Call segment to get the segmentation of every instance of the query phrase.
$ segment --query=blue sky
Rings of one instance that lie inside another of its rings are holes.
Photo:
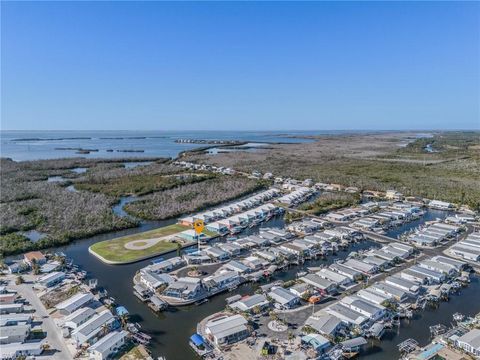
[[[166,130],[199,129],[212,130],[329,129],[480,129],[479,50],[479,3],[471,2],[259,2],[176,2],[2,2],[1,27],[2,129],[139,129]]]

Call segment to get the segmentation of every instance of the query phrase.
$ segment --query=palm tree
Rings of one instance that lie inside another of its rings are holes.
[[[126,327],[128,323],[128,315],[126,314],[122,314],[121,316],[120,314],[120,319],[122,328],[125,329],[126,329]]]
[[[15,283],[17,285],[23,284],[24,282],[24,280],[22,276],[20,275],[19,274],[16,278]]]
[[[181,256],[182,246],[180,243],[177,243],[177,256],[181,257],[179,256]]]

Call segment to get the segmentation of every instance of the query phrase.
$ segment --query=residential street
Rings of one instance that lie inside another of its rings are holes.
[[[52,350],[44,353],[42,357],[46,356],[50,359],[66,360],[73,358],[67,347],[62,337],[59,329],[55,324],[51,316],[49,316],[47,311],[34,291],[31,283],[27,282],[20,285],[15,285],[15,277],[10,277],[11,281],[10,282],[9,287],[18,292],[19,295],[26,299],[35,310],[34,316],[40,321],[42,321],[41,328],[42,326],[43,331],[47,333],[47,342]],[[28,281],[28,275],[23,277]]]

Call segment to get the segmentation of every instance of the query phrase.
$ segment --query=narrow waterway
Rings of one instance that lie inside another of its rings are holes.
[[[438,219],[442,219],[442,220],[451,215],[451,212],[439,210],[432,209],[428,209],[426,213],[420,218],[414,221],[408,222],[398,227],[393,228],[386,232],[386,235],[392,238],[397,238],[404,233],[413,230],[418,227],[422,225],[426,222],[432,221]]]
[[[241,286],[234,291],[216,295],[208,302],[199,306],[195,305],[173,309],[157,315],[133,295],[132,288],[132,278],[139,269],[149,264],[151,260],[147,260],[133,264],[117,266],[104,264],[87,252],[91,244],[116,237],[140,232],[174,223],[175,219],[165,221],[143,223],[140,227],[97,236],[77,242],[58,250],[65,252],[77,264],[88,272],[90,278],[98,278],[99,286],[103,287],[121,304],[127,307],[132,316],[133,320],[139,322],[143,330],[154,337],[150,347],[154,356],[165,356],[169,360],[182,360],[195,359],[195,355],[188,346],[188,337],[196,331],[196,324],[206,316],[221,310],[225,307],[225,298],[237,294],[251,294],[260,284],[254,284],[248,283]],[[403,323],[401,328],[396,332],[388,333],[381,343],[374,343],[365,357],[369,359],[398,359],[396,344],[409,337],[416,338],[421,343],[427,343],[429,339],[429,333],[428,326],[441,322],[448,324],[452,321],[452,314],[459,311],[467,314],[471,314],[480,311],[480,304],[472,299],[480,299],[480,283],[476,280],[467,288],[462,290],[460,296],[454,296],[449,303],[442,303],[439,310],[427,310],[416,315],[420,321],[411,320]],[[330,264],[334,259],[345,258],[352,251],[356,251],[379,245],[369,241],[365,241],[350,247],[347,251],[339,252],[334,256],[330,256],[326,259],[306,262],[303,267],[326,265]],[[404,229],[396,229],[396,231],[406,231],[411,227],[415,227],[426,221],[446,216],[446,212],[429,210],[423,218],[415,223],[406,224]],[[280,279],[285,280],[293,279],[300,268],[295,266],[275,274],[269,281]],[[284,222],[281,217],[275,217],[261,227],[284,227]],[[248,229],[246,233],[253,233],[258,232],[258,228]],[[163,257],[169,258],[177,255],[173,253]]]
[[[462,288],[460,292],[456,295],[451,295],[449,302],[440,302],[437,308],[427,308],[423,311],[416,312],[411,320],[403,319],[400,327],[387,332],[381,340],[370,341],[368,348],[362,356],[362,358],[373,360],[398,359],[400,356],[397,345],[407,339],[412,338],[419,342],[419,346],[426,346],[432,339],[430,332],[429,327],[438,324],[442,324],[450,327],[454,323],[452,315],[458,312],[468,316],[473,316],[480,312],[480,282],[478,276],[474,276],[468,288]]]

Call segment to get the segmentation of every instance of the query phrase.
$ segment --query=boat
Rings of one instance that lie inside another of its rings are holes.
[[[199,300],[194,303],[194,304],[198,306],[199,305],[200,305],[209,301],[207,298],[205,298],[200,300]]]
[[[153,265],[161,262],[165,260],[163,257],[158,257],[160,258],[156,258],[152,260],[151,259],[151,264]]]
[[[308,272],[304,271],[298,271],[296,274],[297,277],[302,277],[308,274]]]
[[[453,318],[456,322],[460,322],[464,320],[465,319],[465,315],[464,315],[460,313],[455,313],[454,315],[453,313]]]
[[[241,226],[237,226],[233,227],[230,231],[230,234],[233,235],[237,234],[243,231],[245,229]]]

